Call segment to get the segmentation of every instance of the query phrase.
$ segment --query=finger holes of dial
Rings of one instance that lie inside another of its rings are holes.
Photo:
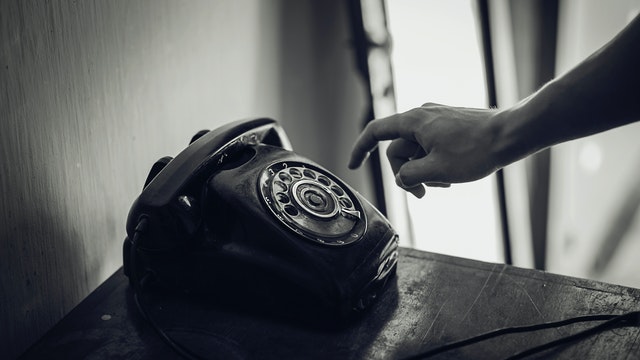
[[[293,179],[292,178],[288,173],[284,172],[280,172],[278,175],[279,179],[286,183],[290,183]]]
[[[339,199],[340,204],[345,208],[352,208],[353,206],[353,204],[349,198],[344,197]]]
[[[284,182],[277,180],[273,182],[274,192],[278,193],[279,192],[286,192],[288,188],[286,184]]]
[[[299,179],[302,178],[302,174],[300,170],[296,168],[291,168],[290,167],[289,172],[293,178]]]
[[[276,200],[281,203],[284,204],[286,204],[290,202],[290,199],[288,195],[284,193],[281,192],[276,194]]]
[[[303,170],[303,174],[306,178],[315,179],[316,177],[315,173],[312,171],[308,169],[304,169],[306,170]]]
[[[342,196],[344,195],[344,191],[338,186],[337,185],[333,185],[332,187],[331,185],[331,190],[338,196]]]
[[[286,205],[284,208],[285,212],[291,216],[297,216],[299,213],[298,209],[295,207],[291,205]]]
[[[320,175],[317,179],[321,184],[325,186],[329,186],[331,183],[331,182],[326,176]]]

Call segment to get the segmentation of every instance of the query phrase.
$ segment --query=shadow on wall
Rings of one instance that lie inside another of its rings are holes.
[[[20,334],[32,334],[45,330],[65,314],[65,309],[70,309],[89,291],[88,284],[96,282],[101,265],[99,261],[87,261],[82,236],[77,229],[67,227],[67,218],[54,209],[57,203],[50,192],[35,192],[27,183],[15,184],[10,193],[4,192],[3,203],[18,203],[26,206],[2,210],[7,222],[0,235],[5,240],[2,245],[3,253],[7,255],[0,266],[3,275],[0,294],[2,327],[0,329],[0,338],[13,340],[11,344],[6,344],[9,354],[16,355],[34,340]],[[24,202],[26,191],[31,192],[28,197],[30,204]],[[38,180],[45,184],[49,179],[44,177]]]
[[[62,35],[73,28],[62,21],[64,11],[70,9],[4,2],[0,11],[2,44],[0,82],[2,90],[1,107],[0,155],[3,159],[0,182],[1,197],[0,202],[0,248],[1,254],[0,313],[2,352],[10,358],[14,357],[59,319],[105,277],[104,272],[114,268],[116,252],[112,244],[119,238],[117,214],[121,214],[122,202],[117,199],[131,187],[124,186],[116,190],[109,188],[120,169],[115,165],[117,159],[102,155],[113,149],[103,135],[108,135],[108,116],[94,118],[100,97],[91,88],[110,74],[91,73],[96,67],[95,48],[85,47],[86,57],[81,57],[75,42],[96,44],[96,33],[81,33],[79,40]]]

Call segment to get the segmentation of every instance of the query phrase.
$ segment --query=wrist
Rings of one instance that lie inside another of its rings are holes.
[[[501,168],[519,160],[539,150],[535,140],[538,137],[533,130],[528,124],[535,122],[531,119],[532,114],[523,109],[526,104],[520,103],[512,107],[496,112],[490,120],[491,132],[493,134],[492,149],[492,155],[496,161],[498,168]]]
[[[557,143],[567,139],[567,119],[572,119],[572,114],[566,112],[566,102],[571,102],[572,94],[567,92],[567,86],[563,82],[555,80],[548,83],[535,93],[508,108],[498,111],[492,120],[493,131],[495,135],[494,140],[494,155],[502,167],[528,156]]]

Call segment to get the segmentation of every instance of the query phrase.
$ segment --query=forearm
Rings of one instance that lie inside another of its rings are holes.
[[[503,166],[549,146],[624,125],[640,119],[640,18],[636,18],[630,25],[613,40],[565,75],[549,83],[537,92],[514,106],[497,113],[494,120],[496,144],[495,154]]]

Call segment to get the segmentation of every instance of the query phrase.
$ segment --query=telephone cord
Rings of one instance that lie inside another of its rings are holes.
[[[500,336],[517,333],[521,333],[561,327],[576,323],[598,321],[606,321],[593,327],[525,350],[508,357],[504,360],[513,360],[520,359],[552,348],[560,345],[569,343],[606,330],[611,329],[617,326],[636,326],[640,325],[640,311],[633,311],[626,313],[617,315],[613,314],[602,314],[582,316],[570,318],[558,321],[522,326],[502,328],[465,339],[456,341],[403,359],[408,360],[424,359],[452,350]]]
[[[187,348],[174,340],[160,327],[146,309],[146,305],[142,298],[142,291],[144,285],[151,275],[148,271],[141,280],[138,276],[136,260],[137,256],[137,249],[139,238],[143,234],[147,227],[148,221],[146,217],[141,217],[136,227],[131,243],[130,253],[131,275],[131,280],[134,290],[133,298],[138,311],[141,315],[151,326],[154,330],[173,350],[186,359],[191,360],[203,360]]]
[[[560,345],[569,343],[618,326],[640,326],[640,311],[634,311],[619,315],[611,314],[588,315],[570,318],[558,321],[523,326],[503,328],[444,345],[406,358],[404,360],[424,359],[453,349],[462,347],[500,336],[510,334],[527,332],[560,327],[576,323],[598,321],[605,321],[596,326],[559,339],[530,348],[506,358],[506,360],[512,360],[521,359],[534,354]],[[150,315],[142,298],[143,286],[152,274],[147,271],[141,280],[138,275],[136,261],[139,238],[146,230],[149,221],[143,215],[137,225],[131,243],[130,254],[131,274],[131,280],[134,290],[134,300],[137,308],[142,317],[147,321],[158,335],[175,351],[184,358],[190,360],[202,360],[202,358],[195,354],[187,348],[172,339],[156,322]]]

